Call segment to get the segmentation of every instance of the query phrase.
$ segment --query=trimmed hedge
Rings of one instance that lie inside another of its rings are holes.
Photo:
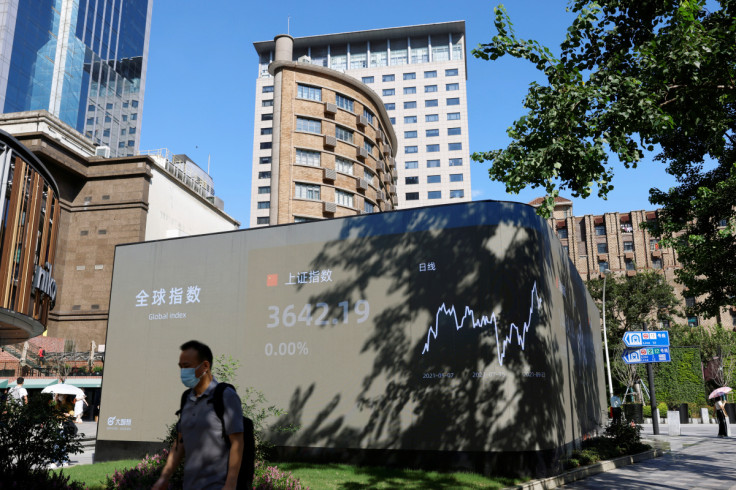
[[[670,406],[678,406],[682,403],[701,405],[706,405],[704,382],[702,376],[700,349],[696,347],[670,347],[671,361],[656,364],[655,381],[655,388],[657,401],[666,403]]]

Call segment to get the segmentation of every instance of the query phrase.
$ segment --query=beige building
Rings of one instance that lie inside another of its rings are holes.
[[[104,345],[105,339],[115,246],[119,244],[239,229],[239,223],[224,212],[222,202],[206,191],[198,180],[180,165],[165,158],[166,152],[159,152],[152,156],[144,155],[108,158],[94,155],[99,149],[75,130],[44,110],[0,115],[0,128],[13,135],[40,160],[58,184],[60,210],[56,258],[53,273],[58,289],[55,306],[49,313],[47,331],[49,336],[74,340],[78,346],[89,346],[92,341]]]
[[[619,213],[606,213],[602,215],[573,216],[572,201],[557,196],[553,216],[548,222],[554,229],[569,257],[584,280],[605,276],[603,271],[609,269],[616,275],[632,276],[643,270],[654,270],[662,274],[675,290],[675,294],[683,300],[682,311],[695,304],[696,298],[683,297],[683,286],[675,281],[675,270],[681,267],[674,249],[667,247],[661,247],[657,238],[653,236],[641,224],[657,220],[657,211],[646,211],[642,210]],[[736,308],[723,308],[718,317],[706,319],[698,316],[688,316],[676,319],[678,323],[687,323],[692,326],[701,325],[711,326],[719,323],[726,328],[736,328]],[[542,203],[542,198],[538,198],[528,203],[536,207]]]
[[[269,141],[260,144],[269,152],[268,163],[256,163],[258,185],[254,193],[258,224],[281,224],[391,210],[396,206],[396,171],[395,167],[396,137],[380,98],[369,88],[355,79],[332,69],[292,60],[293,52],[293,37],[282,35],[275,39],[275,59],[268,67],[273,79],[270,118],[257,124],[255,129],[270,133]]]

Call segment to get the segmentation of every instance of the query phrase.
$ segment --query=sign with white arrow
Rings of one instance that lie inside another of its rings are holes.
[[[670,344],[668,331],[626,331],[623,337],[623,341],[627,347],[668,347]]]
[[[655,347],[632,349],[624,349],[622,357],[623,361],[627,364],[633,364],[659,362],[671,362],[669,345],[666,347]]]

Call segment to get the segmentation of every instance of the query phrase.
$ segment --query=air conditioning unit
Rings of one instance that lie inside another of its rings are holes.
[[[365,159],[368,155],[368,151],[364,148],[360,147],[357,148],[357,153],[358,157]]]
[[[396,180],[398,178],[398,174],[396,169],[395,168],[391,170],[391,175],[392,179]]]
[[[394,195],[396,195],[396,186],[394,185],[390,185],[389,188],[389,192]]]
[[[323,177],[326,181],[327,180],[335,181],[337,176],[336,169],[324,168],[323,171],[324,174]]]
[[[360,190],[367,190],[369,184],[366,178],[359,178],[357,184],[357,189]]]
[[[363,115],[358,115],[357,118],[357,124],[363,126],[368,126],[369,124],[368,119]]]
[[[383,161],[379,160],[377,163],[376,167],[379,172],[384,172],[385,170],[385,166]]]
[[[385,198],[383,191],[379,191],[381,190],[377,191],[377,200],[384,200]]]
[[[328,114],[336,114],[337,112],[337,105],[333,103],[325,103],[325,113]]]
[[[384,142],[384,132],[380,129],[376,131],[376,140],[379,142]]]
[[[110,147],[106,146],[97,146],[95,150],[95,156],[106,158],[110,158]]]
[[[324,142],[325,146],[335,147],[336,146],[337,140],[335,136],[325,135],[325,140]]]
[[[336,207],[336,203],[332,202],[323,202],[323,208],[324,212],[329,213],[335,213],[337,208]]]

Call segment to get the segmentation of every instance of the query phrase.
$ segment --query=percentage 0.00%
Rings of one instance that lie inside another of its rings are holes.
[[[306,342],[300,342],[282,342],[277,344],[269,343],[265,343],[265,354],[268,356],[285,356],[308,355],[309,351]]]

